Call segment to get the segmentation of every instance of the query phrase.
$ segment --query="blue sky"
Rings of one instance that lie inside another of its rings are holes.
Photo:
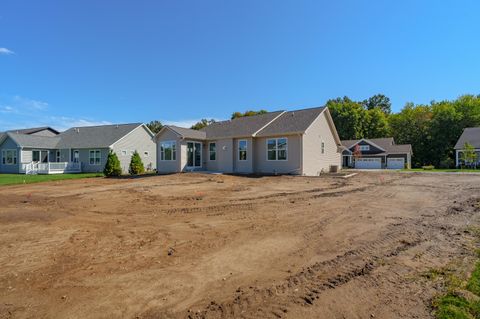
[[[0,4],[0,130],[48,124],[61,130],[73,126],[103,123],[146,122],[156,119],[169,123],[188,125],[203,117],[219,119],[228,118],[232,112],[264,108],[270,110],[302,108],[323,105],[328,99],[346,95],[354,99],[363,99],[377,93],[384,93],[392,99],[394,111],[398,111],[406,102],[427,103],[433,100],[452,99],[464,93],[480,94],[480,40],[479,1],[381,0],[297,1],[265,0],[140,1],[104,0],[63,1],[3,0]]]

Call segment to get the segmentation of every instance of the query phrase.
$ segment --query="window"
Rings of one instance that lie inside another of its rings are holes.
[[[100,165],[101,163],[101,154],[100,150],[90,150],[89,153],[89,161],[90,165]]]
[[[370,145],[360,145],[360,151],[369,151],[370,149]]]
[[[211,161],[215,161],[216,159],[216,143],[209,143],[209,160]]]
[[[176,159],[176,142],[174,141],[166,141],[160,143],[160,159],[163,161],[175,161]]]
[[[128,154],[127,150],[123,150],[121,151],[122,155],[123,156],[127,156],[127,152]]]
[[[36,150],[32,151],[32,161],[35,162],[39,162],[40,160],[40,151]]]
[[[321,145],[321,154],[325,154],[325,144],[322,140]]]
[[[56,152],[56,162],[60,162],[61,160],[61,153],[58,149]]]
[[[267,160],[272,161],[277,161],[275,160],[283,161],[287,160],[288,146],[288,142],[287,138],[278,138],[274,139],[268,139],[267,142]]]
[[[238,152],[239,158],[238,156],[239,161],[246,161],[247,159],[247,141],[245,140],[242,140],[238,141]]]
[[[6,165],[16,165],[17,163],[17,150],[3,150],[2,153],[2,163]]]

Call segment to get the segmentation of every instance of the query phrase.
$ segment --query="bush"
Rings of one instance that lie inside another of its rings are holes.
[[[436,167],[432,165],[428,165],[426,166],[422,166],[422,169],[425,170],[434,170],[435,168]]]
[[[449,157],[446,158],[440,161],[439,166],[440,168],[445,169],[452,168],[456,165],[455,164],[454,160]]]
[[[108,177],[116,176],[120,176],[122,173],[120,162],[117,156],[114,152],[110,150],[104,170],[104,175]]]
[[[129,173],[132,175],[136,175],[141,174],[145,172],[145,169],[143,163],[139,154],[137,151],[135,151],[131,158],[131,160],[129,168]]]

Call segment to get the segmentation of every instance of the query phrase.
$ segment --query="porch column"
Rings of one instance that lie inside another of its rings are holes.
[[[456,150],[456,166],[458,169],[459,165],[459,150]]]

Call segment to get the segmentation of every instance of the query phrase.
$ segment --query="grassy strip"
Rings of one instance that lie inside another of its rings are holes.
[[[471,172],[480,173],[480,169],[436,169],[438,168],[432,169],[414,168],[412,169],[404,169],[401,171],[420,172]]]
[[[26,184],[42,182],[63,180],[72,179],[90,178],[97,177],[103,177],[103,173],[78,173],[76,174],[65,174],[43,175],[34,175],[12,174],[0,174],[0,185]]]

